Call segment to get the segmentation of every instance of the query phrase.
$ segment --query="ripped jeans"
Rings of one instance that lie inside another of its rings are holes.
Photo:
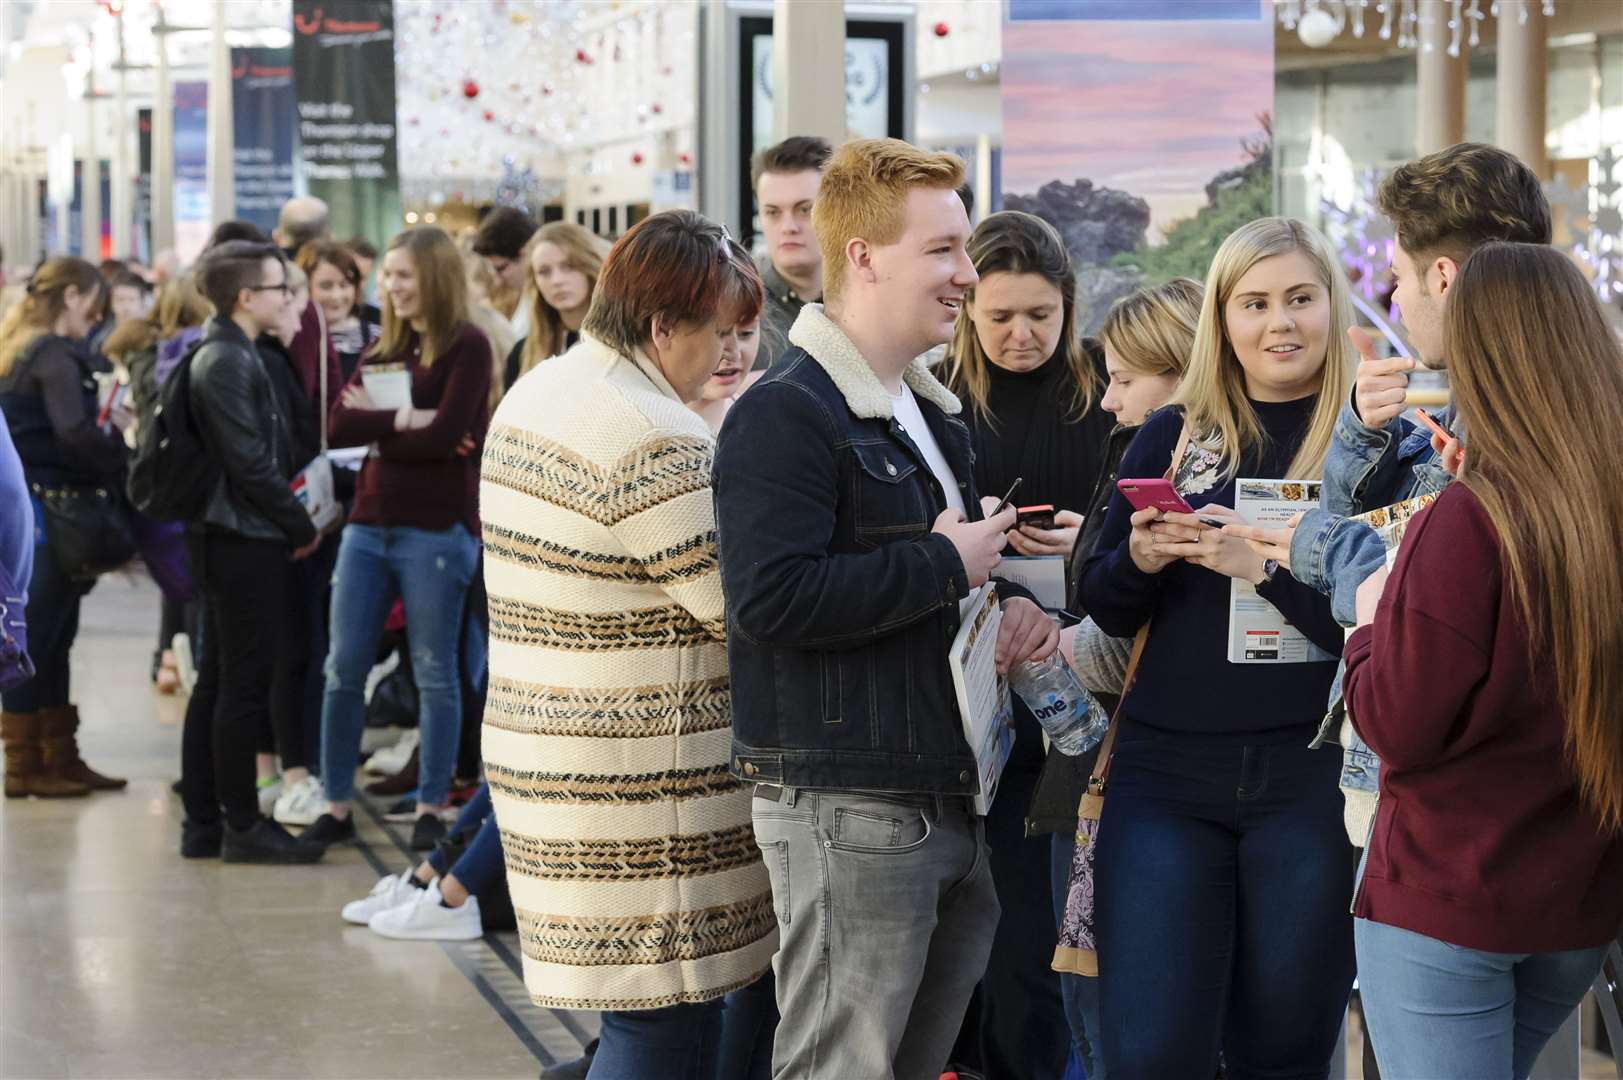
[[[396,594],[403,599],[413,670],[419,693],[420,751],[418,801],[432,806],[446,803],[462,725],[458,645],[464,600],[477,565],[479,543],[461,523],[443,530],[349,524],[344,530],[333,580],[329,651],[325,665],[325,691],[322,713],[322,778],[329,801],[349,801],[353,797],[365,716],[364,692],[387,614]]]

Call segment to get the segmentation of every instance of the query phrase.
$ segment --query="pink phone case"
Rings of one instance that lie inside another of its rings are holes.
[[[1124,479],[1117,480],[1117,488],[1136,510],[1155,508],[1163,511],[1191,514],[1196,513],[1176,491],[1172,483],[1163,478],[1143,479]]]

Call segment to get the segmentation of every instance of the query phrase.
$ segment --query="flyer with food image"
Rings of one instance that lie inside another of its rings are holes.
[[[1322,662],[1336,657],[1315,645],[1246,581],[1231,578],[1228,632],[1228,661],[1239,664],[1269,664]],[[1236,480],[1236,514],[1253,526],[1273,528],[1287,526],[1297,515],[1318,505],[1321,482],[1309,480],[1240,479]]]

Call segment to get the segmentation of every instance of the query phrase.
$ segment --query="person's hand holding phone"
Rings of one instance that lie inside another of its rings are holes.
[[[1357,369],[1354,400],[1356,410],[1364,425],[1373,429],[1383,428],[1407,409],[1408,373],[1415,368],[1414,360],[1404,357],[1378,358],[1372,339],[1360,327],[1350,327],[1347,334],[1362,358]]]
[[[1158,540],[1153,549],[1157,555],[1180,558],[1225,576],[1258,583],[1262,580],[1264,559],[1250,548],[1243,539],[1226,534],[1227,524],[1244,524],[1244,519],[1233,509],[1218,505],[1207,505],[1200,508],[1198,515],[1169,513],[1154,527]],[[1201,518],[1225,522],[1219,529],[1208,525]]]
[[[974,522],[967,521],[961,512],[950,509],[943,512],[935,521],[931,531],[946,536],[954,546],[964,567],[970,588],[977,588],[985,584],[1001,559],[1001,553],[1007,542],[1005,534],[1015,523],[1018,513],[1012,508],[1007,508],[997,516]]]
[[[1455,435],[1422,409],[1416,409],[1419,420],[1432,432],[1431,446],[1439,458],[1440,465],[1452,476],[1458,478],[1463,461],[1463,449]]]
[[[1011,548],[1020,555],[1037,557],[1058,555],[1067,558],[1074,548],[1084,520],[1082,516],[1072,511],[1061,510],[1054,514],[1054,529],[1042,529],[1030,524],[1019,525],[1008,533]]]
[[[1157,574],[1179,558],[1175,555],[1167,555],[1159,552],[1160,538],[1152,530],[1152,526],[1163,519],[1163,512],[1157,508],[1151,507],[1133,513],[1130,519],[1132,529],[1129,539],[1129,554],[1135,566],[1144,574]]]

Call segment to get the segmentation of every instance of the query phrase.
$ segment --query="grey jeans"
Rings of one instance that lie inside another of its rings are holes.
[[[984,973],[1000,911],[992,881],[982,823],[964,797],[891,796],[827,790],[759,788],[753,803],[753,827],[768,870],[780,929],[780,948],[774,959],[780,1016],[773,1057],[773,1080],[936,1080],[947,1061],[973,989]]]

